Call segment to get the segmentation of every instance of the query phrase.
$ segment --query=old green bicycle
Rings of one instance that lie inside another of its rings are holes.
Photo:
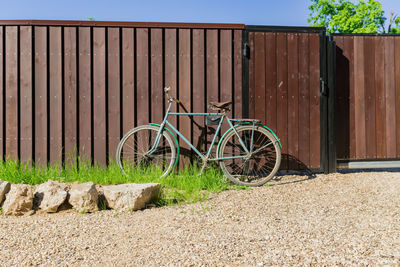
[[[169,104],[164,118],[160,125],[152,123],[136,127],[125,134],[118,145],[116,153],[116,162],[123,173],[125,168],[137,168],[156,167],[160,169],[162,173],[161,177],[166,177],[178,163],[179,145],[175,133],[201,158],[201,174],[209,162],[218,161],[225,176],[235,184],[250,186],[260,186],[272,179],[279,169],[281,158],[281,144],[276,134],[266,126],[262,125],[259,120],[251,119],[231,119],[226,115],[232,102],[211,102],[209,106],[218,112],[212,113],[169,112],[173,102],[180,103],[178,99],[171,97],[168,93],[171,87],[165,87],[164,91]],[[218,125],[207,153],[203,154],[169,122],[168,118],[173,115],[180,116],[184,115],[193,116],[206,116],[206,124]],[[218,143],[215,157],[211,157],[211,152],[225,119],[230,128],[223,134]]]

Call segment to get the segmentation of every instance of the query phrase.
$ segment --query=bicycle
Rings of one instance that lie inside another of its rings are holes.
[[[281,160],[281,143],[276,134],[259,120],[251,119],[231,119],[226,115],[232,102],[210,102],[210,107],[217,111],[213,113],[170,112],[173,102],[180,104],[179,100],[169,95],[170,87],[165,87],[164,90],[168,104],[164,118],[160,125],[152,123],[133,128],[123,136],[117,148],[116,155],[116,161],[121,171],[132,166],[143,168],[148,167],[160,169],[162,173],[161,178],[166,177],[178,163],[179,145],[175,133],[201,158],[202,164],[200,176],[210,161],[217,161],[226,177],[235,184],[249,186],[261,186],[273,178],[279,168]],[[167,120],[170,115],[206,116],[206,125],[218,125],[210,146],[206,154],[202,153]],[[223,134],[218,143],[216,151],[216,157],[209,157],[225,118],[230,128]]]

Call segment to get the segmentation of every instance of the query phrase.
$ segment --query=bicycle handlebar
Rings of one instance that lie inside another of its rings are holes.
[[[169,101],[173,101],[177,103],[179,103],[181,102],[177,99],[170,96],[169,96],[168,92],[172,89],[171,88],[169,85],[168,87],[164,87],[164,91],[168,100]]]

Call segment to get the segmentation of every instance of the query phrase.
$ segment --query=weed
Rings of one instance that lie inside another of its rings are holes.
[[[99,208],[100,206],[100,210],[107,210],[107,203],[105,199],[101,199],[100,201]]]
[[[201,205],[202,213],[206,213],[206,212],[211,210],[209,206],[207,205]]]
[[[235,189],[238,190],[252,190],[252,188],[248,186],[240,185],[235,185]]]

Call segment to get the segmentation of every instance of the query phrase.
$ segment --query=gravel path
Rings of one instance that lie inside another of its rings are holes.
[[[379,265],[400,266],[400,173],[386,173],[363,173],[319,175],[314,179],[306,180],[304,176],[284,176],[272,186],[247,190],[223,192],[212,197],[211,201],[183,206],[156,208],[130,213],[119,214],[112,211],[103,211],[93,214],[84,214],[65,212],[58,214],[11,217],[0,216],[0,261],[2,266],[21,265],[90,265],[178,266],[183,265],[235,266],[301,265]]]

